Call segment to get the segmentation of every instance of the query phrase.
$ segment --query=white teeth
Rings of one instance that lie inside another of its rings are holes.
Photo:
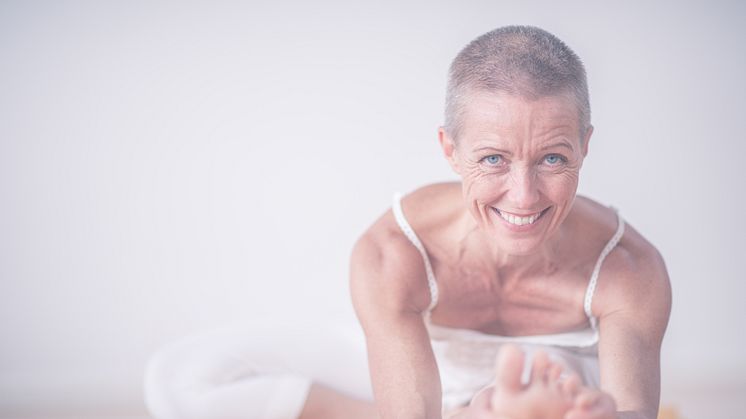
[[[534,223],[538,219],[541,214],[541,212],[534,214],[530,216],[522,217],[517,216],[507,213],[498,210],[499,215],[504,219],[510,223],[516,225],[520,226]]]

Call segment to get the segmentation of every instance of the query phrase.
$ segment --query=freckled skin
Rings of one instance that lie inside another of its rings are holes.
[[[403,199],[403,209],[426,249],[439,285],[439,301],[430,318],[435,324],[506,336],[526,336],[579,330],[590,326],[582,302],[597,255],[619,225],[614,211],[588,198],[574,198],[592,130],[581,126],[575,102],[562,96],[533,99],[507,95],[472,92],[461,114],[459,137],[454,139],[441,127],[439,137],[445,156],[462,181],[429,185],[415,191]],[[436,363],[423,316],[431,300],[422,256],[403,234],[391,211],[385,212],[357,242],[351,261],[351,291],[356,311],[365,331],[376,404],[382,417],[440,417],[442,392]],[[615,279],[600,281],[591,310],[599,325],[598,353],[600,389],[582,388],[569,408],[563,401],[551,409],[566,419],[615,418],[617,406],[621,417],[656,418],[660,385],[660,346],[670,311],[670,285],[662,258],[655,248],[628,224],[623,237],[605,260],[601,277]],[[546,397],[557,399],[557,389],[538,386],[528,392],[497,389],[484,416],[470,407],[458,410],[459,417],[501,419],[507,414],[513,417],[549,419],[546,413],[535,410],[546,406]],[[496,378],[510,376],[497,371]]]
[[[462,122],[463,129],[458,139],[451,138],[448,133],[441,129],[440,140],[447,158],[454,169],[462,178],[463,195],[467,207],[483,231],[488,234],[494,250],[507,255],[526,255],[534,252],[556,233],[571,209],[577,188],[579,175],[592,129],[581,129],[577,112],[571,99],[563,96],[546,97],[533,100],[502,94],[476,93],[466,106]],[[542,217],[540,224],[528,234],[517,235],[507,229],[495,209],[525,216],[549,209]]]

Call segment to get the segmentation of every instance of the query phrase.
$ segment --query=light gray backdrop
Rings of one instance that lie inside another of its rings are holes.
[[[580,54],[588,69],[595,130],[579,191],[620,210],[627,220],[660,249],[667,262],[674,289],[674,309],[663,355],[664,401],[684,408],[703,389],[746,390],[744,275],[744,113],[746,102],[745,6],[734,1],[672,2],[437,1],[393,2],[76,2],[4,1],[0,7],[0,415],[38,411],[142,411],[141,376],[147,357],[159,346],[182,335],[228,323],[258,322],[265,318],[353,319],[347,295],[347,256],[356,237],[389,205],[391,193],[454,177],[438,150],[436,134],[442,115],[447,65],[463,45],[483,32],[505,24],[536,24],[556,34]]]

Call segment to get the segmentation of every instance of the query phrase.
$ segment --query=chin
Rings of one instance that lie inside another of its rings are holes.
[[[494,245],[501,253],[516,256],[526,256],[534,254],[541,251],[543,245],[551,233],[552,227],[555,223],[554,216],[555,207],[549,207],[541,212],[541,217],[537,218],[532,224],[516,225],[498,215],[491,217],[487,229],[492,239]]]

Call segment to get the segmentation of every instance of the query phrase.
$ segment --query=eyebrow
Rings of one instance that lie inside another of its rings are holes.
[[[566,141],[564,140],[559,142],[550,144],[543,147],[540,150],[544,151],[545,150],[556,147],[564,147],[570,150],[570,151],[574,151],[574,148]]]
[[[574,148],[566,141],[565,140],[558,142],[549,144],[540,148],[540,151],[544,151],[556,147],[562,147],[566,148],[571,151],[574,151]],[[503,154],[507,155],[511,155],[512,153],[506,150],[498,148],[491,146],[482,146],[473,150],[473,152],[480,152],[486,150],[492,151]]]
[[[507,150],[500,149],[492,146],[484,146],[476,148],[472,151],[476,152],[480,152],[486,150],[503,154],[507,155],[511,155],[512,153]]]

